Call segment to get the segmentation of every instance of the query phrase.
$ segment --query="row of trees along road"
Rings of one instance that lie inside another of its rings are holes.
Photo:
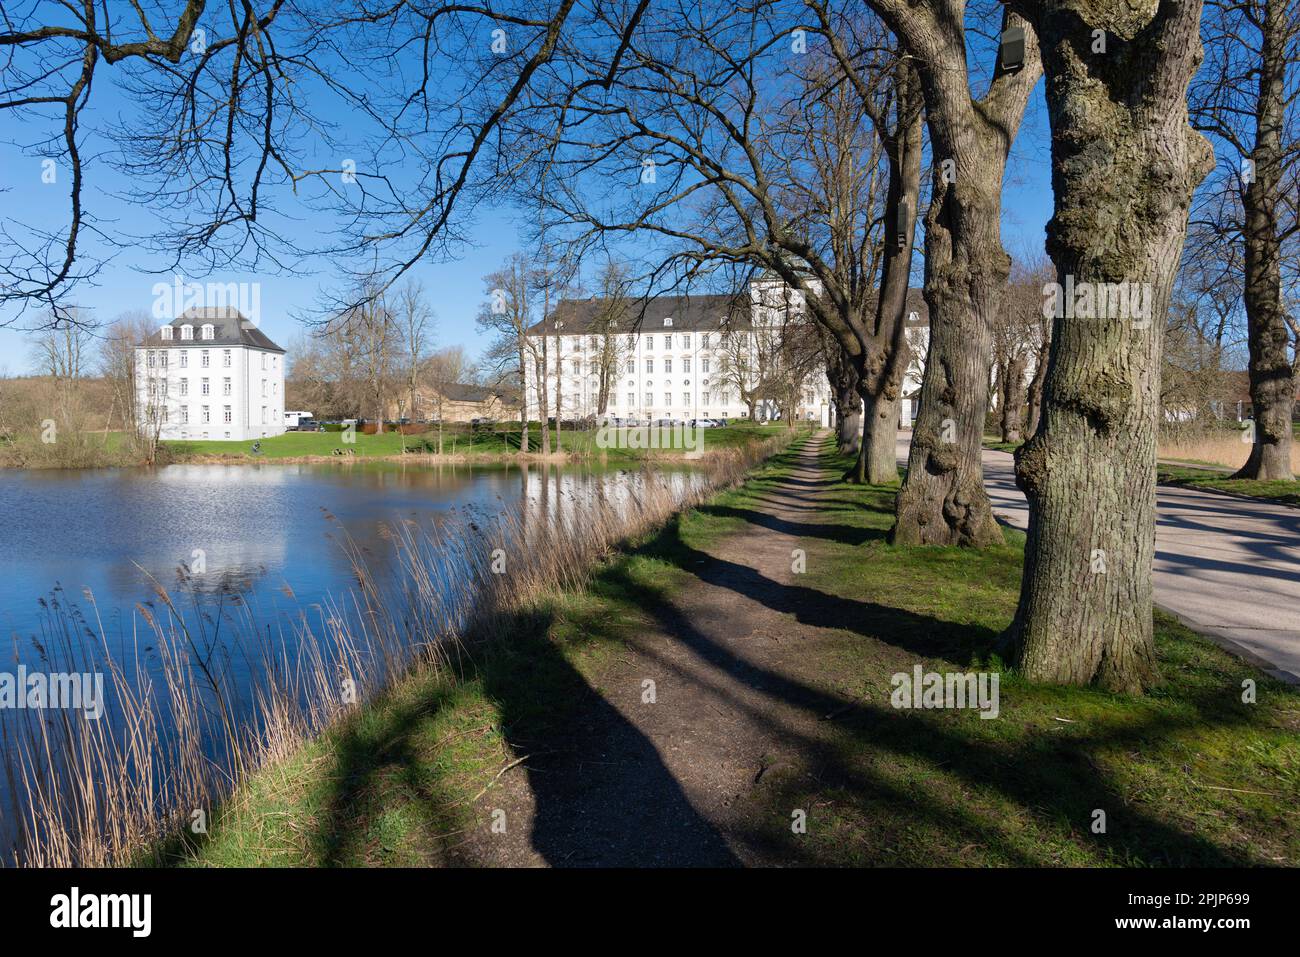
[[[1138,691],[1154,677],[1151,618],[1155,446],[1163,331],[1195,189],[1213,165],[1209,143],[1188,123],[1189,91],[1208,39],[1211,66],[1192,89],[1195,125],[1236,153],[1239,202],[1220,203],[1222,242],[1242,244],[1258,446],[1247,472],[1280,474],[1293,384],[1285,357],[1287,243],[1294,241],[1294,7],[1279,0],[1211,1],[1203,25],[1201,0],[867,1],[833,8],[822,0],[765,0],[744,6],[651,0],[506,0],[494,5],[251,2],[217,11],[198,0],[150,22],[139,4],[107,14],[89,0],[79,4],[34,3],[4,23],[1,107],[50,123],[50,148],[70,169],[70,227],[58,235],[4,235],[2,301],[53,308],[92,269],[86,237],[114,235],[106,222],[89,231],[81,147],[103,72],[126,78],[148,122],[93,129],[121,150],[139,202],[179,209],[157,244],[183,261],[221,267],[335,253],[346,289],[325,311],[353,318],[415,264],[455,250],[475,206],[510,199],[526,210],[545,242],[566,248],[565,260],[633,236],[649,266],[641,286],[706,284],[733,269],[769,271],[806,296],[810,316],[839,348],[837,384],[858,390],[867,408],[856,476],[877,481],[891,478],[901,316],[912,271],[915,224],[926,189],[924,285],[932,332],[907,478],[898,497],[894,542],[981,546],[1002,540],[981,483],[980,443],[1010,262],[999,238],[1004,167],[1031,92],[1044,74],[1055,204],[1045,248],[1061,284],[1138,284],[1151,291],[1146,325],[1054,316],[1036,426],[1017,458],[1017,477],[1031,504],[1020,605],[1007,641],[1028,678]],[[308,251],[275,230],[274,201],[291,194],[339,213],[339,236]],[[316,114],[342,106],[358,119],[343,147]],[[561,282],[544,281],[543,317]],[[564,399],[557,384],[551,415],[562,421]]]

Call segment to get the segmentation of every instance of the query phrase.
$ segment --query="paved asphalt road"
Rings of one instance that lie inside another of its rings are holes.
[[[1300,683],[1300,509],[1161,485],[1159,490],[1155,584],[1157,604],[1195,630],[1213,638],[1283,679]],[[985,482],[996,516],[1021,530],[1028,525],[1027,503],[1014,482],[1012,455],[986,449],[983,456]],[[898,445],[899,460],[905,465],[911,432],[902,432]]]

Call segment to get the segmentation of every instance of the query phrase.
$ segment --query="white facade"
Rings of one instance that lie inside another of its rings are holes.
[[[740,384],[748,390],[757,377],[766,338],[774,335],[774,323],[788,314],[780,283],[751,283],[748,322],[727,324],[724,297],[668,298],[651,301],[634,330],[596,334],[572,311],[558,310],[548,333],[545,384],[550,415],[554,416],[557,374],[562,398],[561,416],[566,420],[593,417],[599,413],[600,368],[607,345],[611,350],[607,416],[639,421],[749,418],[749,406],[741,399]],[[806,375],[795,413],[798,419],[830,424],[830,395],[825,370],[820,364]],[[541,418],[535,362],[525,362],[525,399],[530,418]],[[756,419],[770,418],[776,411],[771,402],[759,402],[754,410]],[[529,333],[530,348],[541,357],[541,333]],[[801,316],[802,306],[793,292],[790,303]]]
[[[195,310],[162,327],[136,349],[137,385],[143,420],[165,440],[201,439],[242,441],[279,435],[284,432],[284,352],[236,313],[205,315],[205,310]]]

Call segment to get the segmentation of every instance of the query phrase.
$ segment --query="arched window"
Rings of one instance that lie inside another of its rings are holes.
[[[181,326],[181,340],[193,340],[193,326],[189,324],[185,324]]]
[[[201,338],[205,340],[210,340],[214,338],[214,326],[208,322],[201,327]]]
[[[172,340],[173,336],[173,328],[169,325],[165,325],[161,327],[161,338],[164,340]]]

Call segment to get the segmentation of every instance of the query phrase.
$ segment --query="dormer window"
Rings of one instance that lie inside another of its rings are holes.
[[[162,326],[160,331],[162,340],[173,340],[173,328],[169,325]]]
[[[189,324],[185,324],[181,326],[181,340],[193,340],[193,326]]]
[[[212,340],[214,337],[214,326],[209,323],[203,325],[201,328],[201,338],[204,340]]]
[[[665,317],[663,321],[664,327],[672,327],[673,323],[672,317]]]

